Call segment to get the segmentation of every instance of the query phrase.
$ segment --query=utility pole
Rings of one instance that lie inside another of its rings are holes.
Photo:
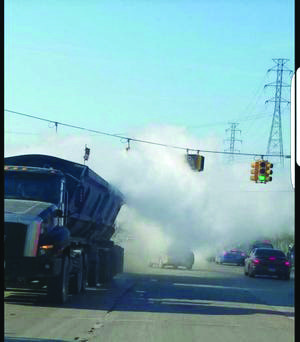
[[[278,58],[272,60],[277,64],[272,68],[267,71],[276,71],[277,75],[276,81],[265,85],[265,87],[271,86],[275,88],[275,96],[264,103],[275,102],[273,116],[271,128],[267,148],[266,155],[279,155],[280,160],[280,164],[282,167],[284,162],[283,151],[282,126],[281,117],[281,104],[284,103],[290,104],[290,102],[282,97],[282,88],[291,86],[283,81],[283,72],[287,72],[292,73],[292,71],[284,66],[288,61],[288,59]]]
[[[229,152],[233,154],[230,154],[228,159],[231,164],[234,160],[234,156],[233,153],[236,152],[240,152],[239,150],[235,150],[235,142],[237,141],[242,142],[242,140],[238,139],[236,139],[236,132],[241,132],[242,131],[235,128],[240,124],[238,123],[230,123],[228,124],[232,126],[230,128],[226,129],[226,132],[230,130],[231,131],[230,138],[231,139],[226,139],[223,141],[230,141],[230,145],[229,150],[227,149],[223,150],[226,152],[230,151]]]

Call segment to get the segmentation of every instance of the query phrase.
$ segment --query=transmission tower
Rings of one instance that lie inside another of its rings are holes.
[[[231,154],[229,156],[228,160],[231,164],[234,160],[234,152],[240,152],[239,150],[235,150],[235,142],[237,141],[242,142],[242,140],[238,139],[236,139],[236,132],[241,132],[242,131],[235,128],[240,124],[238,123],[230,123],[228,124],[232,126],[226,130],[227,133],[230,129],[230,138],[228,139],[223,140],[226,141],[230,141],[230,145],[229,149],[226,149],[223,151],[228,152],[228,150]]]
[[[291,86],[283,81],[283,73],[286,72],[292,73],[292,71],[284,66],[288,61],[288,59],[279,58],[272,60],[276,63],[274,67],[268,70],[268,72],[272,71],[276,71],[277,75],[276,81],[265,85],[265,87],[271,86],[275,88],[275,96],[264,103],[275,102],[273,116],[271,128],[267,148],[266,155],[279,155],[280,161],[280,165],[283,166],[284,159],[283,154],[282,124],[281,123],[281,104],[285,103],[289,104],[290,102],[282,97],[282,88]]]

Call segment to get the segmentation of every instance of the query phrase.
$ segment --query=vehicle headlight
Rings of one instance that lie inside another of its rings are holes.
[[[49,244],[47,245],[41,245],[39,249],[39,254],[42,255],[47,255],[53,251],[54,245]]]

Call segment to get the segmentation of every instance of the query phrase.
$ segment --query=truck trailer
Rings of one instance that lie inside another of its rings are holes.
[[[5,193],[4,252],[5,287],[18,287],[29,288],[34,284],[47,289],[47,294],[51,302],[63,304],[68,300],[68,294],[78,294],[84,291],[87,285],[92,287],[109,281],[118,273],[123,271],[124,251],[122,247],[115,245],[111,239],[115,231],[115,220],[124,202],[123,194],[85,165],[46,155],[31,154],[4,158]]]

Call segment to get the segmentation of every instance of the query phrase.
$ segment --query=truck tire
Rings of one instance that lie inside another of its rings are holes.
[[[113,255],[112,250],[99,250],[99,259],[100,263],[99,270],[99,282],[102,283],[106,283],[110,281],[113,277],[113,266],[114,268],[113,261]]]
[[[97,285],[98,281],[98,275],[97,277],[99,270],[99,264],[95,262],[88,264],[87,281],[89,286],[91,287],[95,287]]]
[[[57,303],[58,304],[62,304],[66,303],[68,298],[69,278],[69,258],[68,256],[64,256],[62,260],[61,270],[59,275],[56,277],[51,278],[48,280],[47,289],[48,296],[51,302]]]
[[[83,256],[83,268],[82,285],[81,291],[83,294],[86,290],[87,283],[88,267],[88,261],[87,256],[85,253]]]
[[[121,247],[117,245],[116,244],[112,250],[113,258],[113,273],[112,271],[113,276],[114,276],[119,273],[123,273],[124,254],[124,249]],[[150,266],[151,267],[154,265]]]
[[[69,291],[71,294],[75,294],[75,295],[80,293],[82,289],[83,281],[83,259],[81,254],[78,258],[78,269],[76,273],[71,277],[70,276],[69,285]]]

